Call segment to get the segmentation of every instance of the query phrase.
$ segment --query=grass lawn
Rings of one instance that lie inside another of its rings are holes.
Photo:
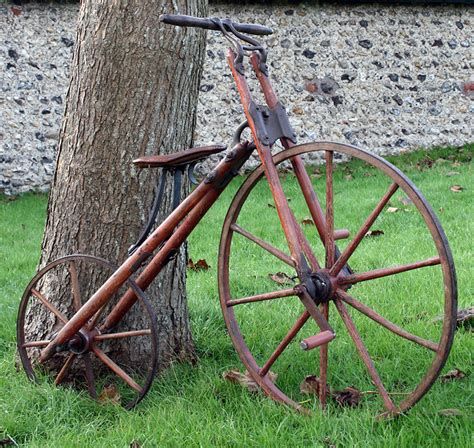
[[[236,179],[188,240],[192,260],[205,259],[211,267],[208,271],[188,271],[188,294],[193,333],[200,361],[196,366],[175,365],[157,379],[145,399],[133,411],[94,402],[84,393],[47,384],[33,385],[15,367],[15,325],[17,306],[24,287],[34,273],[39,256],[47,199],[45,195],[28,194],[16,199],[0,197],[0,439],[11,437],[18,445],[36,447],[293,446],[330,447],[364,446],[385,447],[473,447],[474,417],[472,370],[474,345],[471,331],[459,329],[443,373],[456,368],[466,373],[464,379],[443,383],[437,381],[426,397],[406,415],[390,421],[378,421],[374,417],[382,406],[376,394],[366,393],[357,408],[342,407],[330,400],[326,414],[317,411],[317,401],[299,392],[299,385],[305,375],[317,374],[318,351],[301,352],[296,338],[275,365],[279,386],[293,398],[316,410],[311,417],[304,416],[223,379],[222,374],[231,369],[242,369],[222,319],[216,283],[220,229],[229,204],[240,183]],[[473,144],[460,149],[442,149],[390,158],[424,193],[441,221],[451,246],[457,271],[460,310],[473,305],[474,287],[473,273],[474,193]],[[399,325],[428,339],[435,339],[439,324],[434,320],[443,310],[439,265],[410,272],[391,278],[362,283],[349,290],[353,295]],[[383,231],[380,236],[364,239],[349,264],[358,272],[429,258],[437,253],[413,205],[399,191],[388,204],[396,210],[392,213],[384,211],[371,228]],[[396,337],[350,308],[356,325],[388,390],[396,400],[403,399],[403,391],[417,383],[430,364],[432,355],[424,349]],[[335,228],[347,228],[354,234],[388,187],[387,181],[377,171],[354,161],[337,166],[335,173]],[[303,310],[297,299],[284,299],[235,307],[247,344],[258,360],[264,362]],[[237,234],[233,240],[230,262],[230,283],[234,298],[291,287],[278,285],[267,276],[281,271],[293,276],[289,268]],[[364,392],[373,392],[374,388],[335,309],[331,306],[331,318],[338,337],[329,345],[329,385],[336,391],[351,385]],[[267,187],[259,184],[242,209],[238,224],[284,251],[284,243]],[[298,221],[306,220],[297,186],[291,176],[283,175],[287,194]],[[324,198],[324,171],[323,167],[311,174],[319,195]],[[315,241],[314,225],[302,225],[309,240]],[[302,337],[318,332],[309,321],[302,331]],[[323,261],[322,247],[315,246],[316,256]],[[445,409],[452,409],[450,417],[439,413]],[[350,239],[337,243],[343,250]],[[452,191],[453,184],[463,187],[462,191]]]

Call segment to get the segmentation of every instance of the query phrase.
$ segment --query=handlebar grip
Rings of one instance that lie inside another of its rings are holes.
[[[205,29],[220,31],[220,27],[209,18],[201,18],[184,15],[161,14],[159,20],[165,23],[178,26],[191,27],[199,27]],[[273,30],[264,26],[253,24],[243,24],[232,22],[232,24],[238,32],[257,35],[268,35],[273,33]]]

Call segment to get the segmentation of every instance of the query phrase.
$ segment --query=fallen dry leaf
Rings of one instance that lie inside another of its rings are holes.
[[[466,377],[466,374],[459,369],[455,368],[440,377],[440,381],[443,383],[450,382],[448,381],[458,380],[462,379]]]
[[[406,196],[401,196],[400,198],[399,196],[399,201],[404,205],[406,206],[413,205],[413,203],[411,199]]]
[[[274,274],[268,274],[269,278],[275,282],[281,285],[287,284],[289,283],[293,283],[293,279],[283,272],[278,272]]]
[[[12,13],[16,16],[20,16],[22,14],[22,10],[21,7],[17,7],[13,6],[11,8]],[[1,447],[1,442],[0,445]]]
[[[313,170],[313,174],[317,174],[322,175],[321,169],[318,167]]]
[[[384,235],[384,231],[375,229],[377,230],[372,230],[368,231],[365,235],[365,237],[375,237],[379,236]]]
[[[320,390],[321,386],[320,378],[314,375],[309,375],[304,378],[304,379],[300,385],[300,392],[303,394],[313,394],[319,397]],[[327,387],[326,395],[329,395],[329,387]]]
[[[445,409],[438,411],[438,415],[446,417],[451,417],[458,416],[462,415],[462,413],[459,409],[453,408],[447,408],[449,409]]]
[[[399,211],[400,209],[396,207],[388,207],[386,211],[388,213],[395,213]]]
[[[195,271],[204,270],[208,270],[210,267],[204,259],[199,259],[195,264],[191,258],[188,260],[187,267],[187,268]]]
[[[353,180],[353,176],[350,174],[346,175],[344,177],[345,180],[349,181]]]
[[[446,176],[449,177],[455,176],[460,174],[459,172],[455,171],[450,171],[446,173]]]
[[[464,187],[460,185],[452,185],[450,188],[451,191],[456,193],[460,192],[464,190]]]
[[[428,169],[432,167],[435,162],[430,157],[426,156],[418,162],[415,166],[418,170],[422,171],[424,169]]]
[[[310,218],[303,218],[305,219],[301,220],[301,224],[306,225],[313,225],[314,227],[314,223],[312,219]]]
[[[98,401],[102,403],[107,403],[120,404],[121,400],[121,397],[117,387],[113,384],[104,387],[98,398]]]
[[[467,329],[472,329],[474,326],[474,307],[469,307],[471,308],[460,310],[458,311],[457,316],[457,327],[463,327]]]
[[[247,370],[245,373],[241,373],[240,371],[235,369],[236,370],[231,370],[223,373],[223,378],[229,381],[240,385],[245,388],[249,391],[253,393],[258,392],[259,387],[255,381],[254,381]],[[270,380],[274,383],[277,379],[277,375],[273,372],[269,371],[267,375]]]
[[[456,319],[458,328],[463,327],[468,330],[473,330],[474,326],[474,306],[466,309],[458,310]],[[432,322],[439,322],[444,321],[444,316],[442,315],[436,317]]]
[[[366,177],[371,177],[374,175],[370,172],[367,171],[363,173],[363,176]]]
[[[357,389],[353,387],[347,387],[340,391],[334,391],[331,396],[339,405],[349,407],[355,407],[359,405],[361,400],[362,396],[361,392]]]
[[[336,444],[328,437],[326,437],[322,439],[323,444],[328,448],[336,448]]]

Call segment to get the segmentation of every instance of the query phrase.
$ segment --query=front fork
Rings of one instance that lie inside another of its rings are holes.
[[[267,75],[261,71],[260,57],[258,53],[252,53],[251,62],[265,97],[269,109],[262,112],[263,118],[259,115],[255,116],[255,110],[266,109],[254,104],[244,75],[234,67],[235,53],[230,49],[228,55],[228,62],[239,92],[247,119],[275,204],[280,221],[290,252],[291,257],[301,283],[294,289],[308,312],[322,331],[318,334],[302,341],[302,349],[307,350],[326,344],[335,337],[335,333],[318,307],[318,294],[315,276],[322,275],[318,272],[321,268],[289,205],[278,175],[278,171],[271,153],[271,146],[274,142],[273,137],[277,137],[286,149],[292,147],[296,140],[285,112],[282,118],[281,113],[282,109],[274,92]],[[322,241],[326,244],[326,226],[325,217],[300,157],[296,156],[291,160],[295,173],[313,217]],[[329,287],[325,299],[334,294],[334,288],[330,280],[325,280]],[[275,136],[275,130],[281,133]],[[267,128],[261,125],[267,123]]]

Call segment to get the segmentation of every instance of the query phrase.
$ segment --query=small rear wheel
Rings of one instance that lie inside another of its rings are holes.
[[[296,340],[298,335],[303,347],[322,338],[311,317],[311,310],[298,299],[301,283],[292,260],[262,167],[257,168],[244,182],[231,203],[223,227],[219,253],[218,277],[221,306],[227,327],[238,355],[252,377],[271,398],[305,412],[318,402],[302,394],[300,383],[308,375],[317,376],[319,403],[324,406],[328,393],[349,385],[358,387],[373,406],[378,399],[386,415],[404,412],[420,400],[434,383],[447,359],[454,337],[457,296],[455,270],[447,239],[433,210],[413,183],[398,169],[380,157],[349,145],[322,142],[300,145],[276,154],[274,158],[312,278],[332,285],[324,294],[313,299],[325,317],[339,315],[340,320],[331,319],[330,324],[338,334],[335,340],[312,351],[303,351]],[[334,160],[357,159],[354,173],[348,172]],[[318,207],[314,200],[319,196],[323,201],[319,210],[324,222],[318,219]],[[315,167],[315,159],[326,163]],[[326,385],[326,377],[330,380],[331,388]],[[303,178],[310,181],[305,188]]]
[[[52,380],[55,385],[70,385],[86,389],[91,397],[103,401],[111,400],[129,409],[135,406],[147,393],[155,376],[157,345],[156,319],[153,311],[143,292],[133,280],[128,280],[72,339],[61,347],[53,357],[44,364],[38,362],[39,353],[63,326],[81,307],[96,289],[112,275],[117,268],[107,261],[97,257],[85,255],[72,255],[55,260],[39,271],[26,288],[20,304],[17,322],[17,344],[21,362],[28,377],[35,382]],[[114,328],[106,332],[101,331],[102,324],[109,312],[128,289],[132,289],[138,299],[133,306],[141,308],[140,316],[132,322],[124,319]],[[133,339],[134,348],[130,354],[129,346]]]

